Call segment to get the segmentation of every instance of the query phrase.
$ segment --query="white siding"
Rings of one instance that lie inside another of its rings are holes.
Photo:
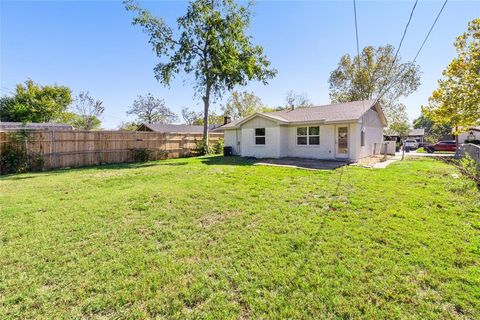
[[[292,157],[312,158],[323,159],[334,159],[335,155],[335,146],[334,125],[318,125],[320,128],[320,145],[297,145],[297,139],[296,133],[297,127],[305,127],[305,125],[300,125],[298,126],[290,126],[286,128],[287,140],[287,156]],[[308,125],[311,126],[318,126],[313,124]]]
[[[239,129],[233,129],[231,130],[225,130],[224,133],[224,144],[225,146],[229,146],[233,148],[233,154],[236,155],[240,155],[241,141],[241,130]]]
[[[280,126],[273,121],[259,117],[255,117],[242,125],[241,133],[241,139],[242,143],[241,148],[241,155],[259,158],[280,158],[280,145],[281,133]],[[265,145],[256,145],[254,134],[256,128],[265,128]]]
[[[296,133],[297,127],[304,127],[307,125],[290,126],[280,125],[274,121],[260,117],[256,117],[242,124],[241,129],[225,130],[225,146],[233,146],[234,154],[259,158],[299,157],[303,158],[332,159],[336,159],[336,149],[337,127],[344,126],[348,126],[349,142],[349,148],[348,159],[355,161],[363,157],[370,156],[374,154],[375,143],[380,143],[383,139],[383,126],[375,110],[369,110],[364,117],[365,133],[365,146],[361,147],[361,122],[355,123],[333,124],[324,125],[318,124],[309,124],[308,126],[320,126],[320,145],[297,145],[297,138]],[[255,145],[255,128],[265,128],[265,145]]]
[[[470,131],[462,132],[462,133],[458,135],[458,139],[459,143],[465,143],[465,141],[469,138],[473,138],[473,140],[480,140],[480,133],[479,131],[469,130]]]
[[[374,154],[375,143],[381,143],[383,140],[383,126],[378,115],[376,111],[369,109],[371,110],[367,111],[363,119],[364,123],[365,131],[365,143],[364,147],[360,146],[361,138],[360,140],[361,130],[361,122],[358,126],[357,132],[359,138],[358,140],[358,144],[360,147],[358,156],[357,160],[360,158],[371,156]]]

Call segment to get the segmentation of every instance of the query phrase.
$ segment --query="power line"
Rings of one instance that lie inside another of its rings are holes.
[[[439,18],[446,5],[448,1],[449,0],[445,0],[432,25],[420,47],[413,61],[414,62],[415,62],[420,53],[424,46],[431,33]]]
[[[359,45],[358,28],[357,18],[356,5],[356,0],[353,0],[354,10],[355,30],[356,41],[357,57],[357,66],[359,74],[360,76],[361,66],[361,62]],[[362,93],[362,111],[363,109],[362,118],[362,129],[361,127],[362,132],[362,134],[364,129],[365,109],[365,105],[364,103],[365,97]]]
[[[385,82],[383,84],[379,92],[379,94],[375,100],[374,105],[379,101],[379,98],[382,93],[387,81],[391,71],[397,59],[397,58],[405,37],[409,26],[411,21],[418,2],[418,0],[416,0],[411,10],[408,21],[406,25],[398,47],[395,54],[394,58],[389,68],[386,76],[387,78]]]
[[[410,64],[415,64],[416,60],[421,52],[431,33],[438,20],[444,9],[448,1],[449,0],[445,0],[434,21],[423,41],[413,60]],[[407,67],[404,64],[403,70],[401,70],[390,84],[386,89],[384,93],[380,96],[378,100],[382,98],[385,94],[402,75]]]
[[[354,7],[355,26],[356,41],[357,55],[360,60],[359,40],[358,33],[357,19],[356,6],[356,2],[355,0],[353,1]]]

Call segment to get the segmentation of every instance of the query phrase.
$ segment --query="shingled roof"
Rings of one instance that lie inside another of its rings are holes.
[[[292,110],[285,110],[263,113],[257,113],[251,116],[231,122],[221,127],[222,129],[235,128],[247,121],[256,116],[261,116],[278,122],[281,124],[290,124],[316,122],[331,123],[356,121],[361,118],[364,113],[370,109],[373,108],[380,112],[380,116],[386,126],[386,119],[381,109],[378,104],[374,105],[375,100],[366,100],[364,101],[357,101],[345,103],[332,104],[305,108],[300,108]]]

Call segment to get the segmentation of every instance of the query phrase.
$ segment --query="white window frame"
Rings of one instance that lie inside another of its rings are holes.
[[[295,127],[296,138],[295,136],[295,138],[296,146],[303,147],[318,147],[321,145],[320,138],[320,126],[318,125],[314,125],[316,126],[301,126]],[[306,137],[307,139],[307,144],[298,144],[298,138],[300,137]],[[318,128],[318,135],[310,135],[310,130],[309,130],[311,127],[316,128]],[[310,144],[310,137],[318,137],[319,143],[317,144]],[[298,135],[298,129],[301,128],[306,128],[306,135]]]
[[[254,128],[254,134],[253,136],[254,140],[254,144],[255,146],[262,147],[266,146],[266,128]],[[257,129],[263,129],[264,131],[264,135],[257,135],[256,133]],[[264,143],[262,144],[257,144],[257,138],[261,138],[263,137],[264,139]]]

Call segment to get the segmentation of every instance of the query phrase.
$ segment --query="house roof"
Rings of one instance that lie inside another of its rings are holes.
[[[166,133],[203,133],[203,125],[197,125],[175,124],[170,124],[152,123],[154,124],[142,123],[137,130],[140,130],[143,126],[150,130],[155,132]],[[209,125],[209,131],[219,126],[220,125]]]
[[[386,119],[378,103],[374,105],[375,100],[366,100],[364,101],[356,101],[345,103],[332,104],[305,108],[300,108],[292,110],[284,110],[265,113],[257,113],[248,117],[231,122],[221,127],[221,129],[236,128],[245,122],[257,116],[267,118],[280,123],[287,124],[318,122],[331,123],[355,121],[359,120],[365,112],[372,108],[379,112],[382,121],[386,126]]]
[[[72,126],[67,124],[53,123],[32,123],[12,122],[0,122],[0,130],[21,130],[25,129],[30,130],[73,130]]]

